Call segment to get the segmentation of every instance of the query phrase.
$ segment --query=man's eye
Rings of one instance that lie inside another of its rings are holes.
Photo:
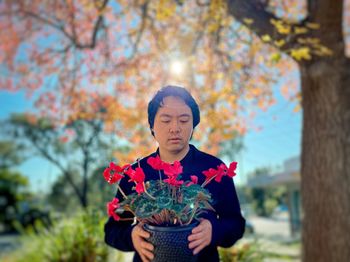
[[[163,120],[160,122],[165,123],[170,123],[170,120]]]
[[[181,123],[186,123],[190,120],[180,120]]]

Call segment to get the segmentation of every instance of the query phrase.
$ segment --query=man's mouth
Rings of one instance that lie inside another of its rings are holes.
[[[180,141],[182,139],[180,138],[170,138],[169,141]]]

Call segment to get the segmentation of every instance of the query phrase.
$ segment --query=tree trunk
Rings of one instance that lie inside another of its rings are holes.
[[[350,61],[344,57],[343,49],[339,48],[331,58],[326,60],[311,62],[311,64],[301,66],[302,88],[303,124],[301,186],[304,215],[303,220],[303,246],[302,255],[303,261],[310,262],[316,261],[339,262],[345,262],[350,261]]]

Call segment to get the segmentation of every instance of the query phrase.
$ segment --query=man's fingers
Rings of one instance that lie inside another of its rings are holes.
[[[200,244],[201,246],[202,240],[203,239],[198,239],[198,240],[190,242],[188,247],[190,248],[188,249],[193,249],[199,246]]]
[[[203,230],[203,228],[202,224],[199,224],[198,226],[192,229],[192,233],[194,234],[199,232]]]
[[[192,234],[188,237],[188,241],[191,241],[189,242],[200,239],[203,237],[203,232],[198,232],[200,233],[196,233]]]
[[[207,245],[203,243],[201,244],[194,249],[193,252],[194,255],[198,254],[198,253]]]
[[[151,252],[146,249],[142,249],[142,252],[144,256],[148,261],[152,260],[154,256],[152,252]]]
[[[142,262],[149,262],[148,258],[147,258],[142,254],[140,254],[140,255]]]
[[[145,241],[142,241],[141,243],[141,247],[150,251],[153,251],[154,248],[153,245]]]
[[[140,227],[139,227],[137,231],[138,235],[144,238],[149,238],[150,237],[150,233],[144,230]]]

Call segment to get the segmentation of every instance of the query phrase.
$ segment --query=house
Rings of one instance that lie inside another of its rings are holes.
[[[251,188],[262,188],[282,186],[286,187],[287,191],[287,202],[289,218],[291,235],[294,236],[299,234],[301,230],[301,221],[302,217],[301,206],[300,181],[300,156],[288,159],[284,162],[282,172],[272,174],[268,174],[255,177],[247,180],[247,186]]]

